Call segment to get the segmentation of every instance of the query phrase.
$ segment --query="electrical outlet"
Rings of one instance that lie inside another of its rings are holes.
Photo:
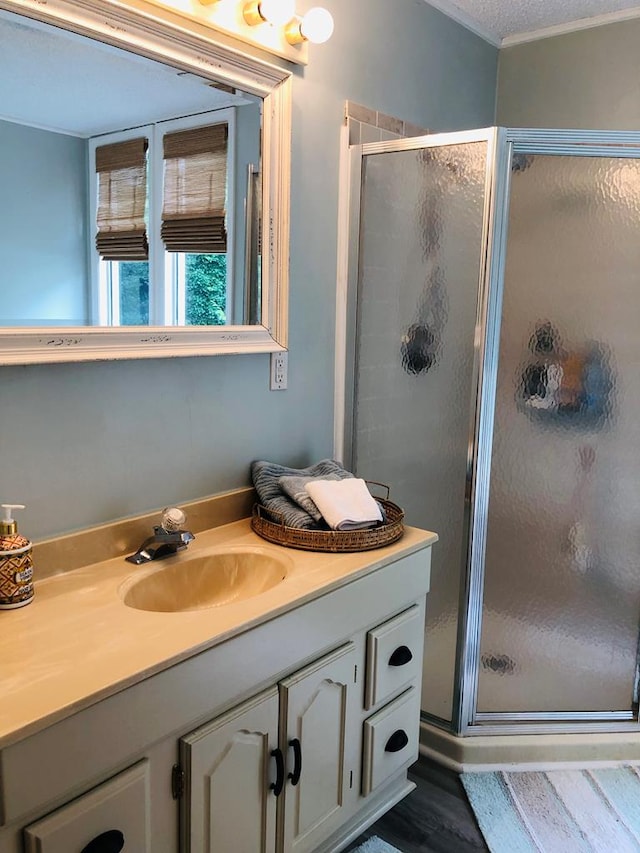
[[[288,368],[288,351],[271,352],[270,373],[270,390],[284,390],[287,388]]]

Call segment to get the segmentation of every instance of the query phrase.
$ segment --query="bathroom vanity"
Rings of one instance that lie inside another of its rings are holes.
[[[425,606],[434,534],[408,528],[400,542],[374,551],[345,554],[308,553],[263,543],[244,519],[200,534],[190,549],[144,570],[117,557],[40,581],[33,604],[0,617],[0,853],[105,853],[120,850],[142,853],[337,851],[413,788],[405,771],[417,758]],[[282,567],[282,576],[265,589],[217,605],[170,611],[147,597],[130,596],[135,584],[177,566],[188,576],[193,560],[222,554],[248,555],[259,573],[261,561],[273,559]]]

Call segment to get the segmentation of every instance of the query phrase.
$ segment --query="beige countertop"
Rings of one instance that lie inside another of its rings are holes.
[[[289,549],[267,543],[251,530],[248,518],[201,532],[185,552],[139,568],[118,557],[36,581],[34,601],[23,608],[0,612],[0,748],[7,746],[147,677],[238,634],[437,541],[436,534],[408,527],[399,542],[376,550],[344,554],[318,553]],[[199,610],[171,613],[137,610],[123,604],[122,589],[131,576],[151,569],[162,572],[163,566],[223,548],[247,548],[274,551],[288,564],[284,581],[252,598]]]

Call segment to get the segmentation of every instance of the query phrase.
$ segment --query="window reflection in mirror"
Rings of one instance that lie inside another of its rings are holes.
[[[260,170],[261,104],[260,98],[42,23],[0,10],[0,191],[4,200],[0,210],[0,327],[63,326],[209,326],[254,323],[259,313],[260,251]],[[225,127],[224,167],[221,180],[220,158],[206,179],[212,185],[222,180],[222,203],[195,201],[195,213],[188,206],[195,189],[187,171],[190,157],[195,165],[192,173],[203,175],[200,149],[173,162],[164,152],[171,135],[205,129],[201,136],[212,137]],[[134,139],[143,139],[141,168],[144,180],[126,163],[108,173],[97,166],[95,153]],[[186,241],[172,241],[167,232],[179,232],[196,220],[206,224]],[[105,249],[124,228],[126,237],[114,251]],[[125,207],[103,217],[118,198],[126,201]],[[126,206],[135,195],[137,214]]]

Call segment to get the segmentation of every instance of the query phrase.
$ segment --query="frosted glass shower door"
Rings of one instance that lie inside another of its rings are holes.
[[[502,714],[502,719],[633,719],[640,604],[640,161],[626,157],[532,154],[522,148],[513,157],[490,483],[476,720]]]
[[[439,719],[451,720],[455,678],[460,580],[467,553],[467,480],[477,378],[476,329],[483,258],[490,131],[469,134],[446,134],[447,144],[417,145],[415,141],[363,146],[360,218],[353,453],[354,467],[359,476],[390,484],[391,498],[405,509],[407,523],[436,531],[440,540],[433,549],[431,590],[428,599],[422,710]]]

